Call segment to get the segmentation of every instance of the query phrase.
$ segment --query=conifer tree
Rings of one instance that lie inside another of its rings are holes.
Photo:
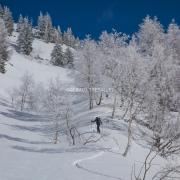
[[[38,22],[39,38],[40,38],[44,40],[48,43],[48,42],[52,42],[53,41],[54,29],[52,25],[52,21],[50,16],[47,12],[46,15],[43,15],[41,11],[40,13],[40,16],[38,18]]]
[[[3,15],[3,19],[5,24],[6,30],[7,28],[8,35],[11,35],[13,31],[13,27],[14,23],[13,25],[13,19],[12,14],[9,8],[5,7],[4,8]]]
[[[4,21],[0,18],[0,71],[1,73],[5,73],[5,63],[8,59],[8,51],[7,36],[7,31],[5,27]]]
[[[74,47],[75,45],[75,38],[72,32],[71,28],[67,28],[67,30],[68,31],[64,32],[63,39],[64,44],[68,45],[66,46]]]
[[[20,14],[17,25],[16,31],[19,32],[23,24],[24,20],[23,16]]]
[[[62,44],[62,32],[60,26],[58,26],[56,31],[57,35],[56,42],[57,40],[57,42]]]
[[[3,18],[4,11],[2,6],[1,5],[0,3],[0,18]]]
[[[51,62],[53,65],[60,66],[64,66],[64,56],[62,50],[61,44],[57,43],[54,47],[54,48],[51,54]]]
[[[51,41],[50,42],[54,43],[58,43],[62,44],[62,33],[60,28],[58,25],[58,28],[53,28],[51,32]]]
[[[19,51],[23,53],[24,54],[29,55],[31,53],[32,49],[32,43],[33,39],[32,26],[28,19],[29,18],[24,18],[23,23],[20,30],[17,42],[19,49]]]
[[[48,43],[49,42],[51,42],[52,38],[51,39],[51,34],[53,30],[51,18],[49,14],[48,13],[44,16],[44,20],[45,26],[43,39]]]
[[[43,39],[45,27],[44,17],[41,11],[40,14],[38,17],[38,28],[37,26],[38,30],[39,38]]]
[[[65,53],[64,54],[64,60],[66,64],[69,68],[72,68],[73,66],[73,59],[74,59],[72,51],[71,52],[70,48],[67,48]]]
[[[140,26],[139,32],[137,34],[137,39],[140,50],[144,55],[150,55],[151,57],[153,49],[155,44],[158,43],[162,43],[164,39],[164,30],[162,26],[156,17],[152,18],[150,16],[146,16],[143,20],[143,22]]]

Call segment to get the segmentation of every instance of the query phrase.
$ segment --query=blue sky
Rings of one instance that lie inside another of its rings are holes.
[[[138,26],[142,21],[143,18],[148,14],[151,16],[157,16],[163,25],[166,27],[172,21],[170,20],[174,18],[179,25],[180,23],[180,0],[0,0],[0,4],[9,6],[8,7],[12,10],[14,18],[17,19],[20,13],[33,18],[35,24],[40,11],[45,12],[49,12],[53,20],[53,25],[59,25],[64,31],[67,27],[71,27],[75,35],[81,38],[85,37],[86,34],[90,34],[94,38],[98,38],[98,37],[102,30],[106,30],[111,31],[112,27],[118,31],[130,34],[138,30]]]

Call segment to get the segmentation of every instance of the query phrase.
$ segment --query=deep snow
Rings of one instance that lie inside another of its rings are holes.
[[[142,165],[145,157],[149,151],[148,147],[144,142],[143,146],[137,141],[133,141],[127,157],[122,156],[127,140],[127,124],[121,120],[112,120],[109,122],[103,118],[103,123],[102,136],[101,140],[96,143],[91,143],[84,145],[69,146],[65,141],[66,137],[60,136],[60,142],[56,145],[52,143],[52,137],[49,133],[48,129],[49,117],[44,115],[37,115],[30,113],[26,113],[15,111],[11,106],[8,92],[14,87],[19,85],[21,76],[28,72],[32,74],[37,83],[41,82],[46,85],[51,78],[59,77],[63,84],[73,84],[73,79],[69,75],[71,70],[53,66],[48,63],[53,46],[51,43],[47,44],[40,40],[35,40],[33,44],[34,49],[31,56],[25,56],[16,52],[16,34],[10,38],[11,49],[11,58],[7,65],[7,70],[6,74],[0,74],[0,134],[0,180],[86,180],[108,180],[113,179],[130,180],[132,168],[135,164],[137,172]],[[111,112],[111,107],[105,105],[101,107],[97,107],[90,112],[86,107],[86,102],[80,101],[76,106],[76,114],[73,119],[75,124],[79,126],[79,132],[94,131],[89,122],[98,114],[102,117],[109,116]],[[148,174],[147,179],[150,180],[154,173],[168,162],[158,156],[153,163],[152,169]],[[100,137],[95,132],[95,138]],[[136,127],[132,130],[136,132]]]

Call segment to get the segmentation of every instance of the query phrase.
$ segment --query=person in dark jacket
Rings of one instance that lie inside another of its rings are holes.
[[[102,123],[101,118],[100,117],[96,117],[95,120],[90,121],[92,122],[96,122],[97,128],[97,133],[100,133],[100,126]]]

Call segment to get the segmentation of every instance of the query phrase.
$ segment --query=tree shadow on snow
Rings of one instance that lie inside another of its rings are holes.
[[[106,148],[95,146],[92,147],[88,146],[75,147],[65,148],[37,148],[21,146],[10,146],[14,149],[21,151],[29,152],[40,153],[54,154],[57,153],[76,153],[91,152],[95,152],[104,151],[102,150],[106,151],[110,150],[110,148]],[[54,146],[56,146],[55,144]]]
[[[102,176],[113,179],[122,180],[124,180],[122,178],[113,176],[103,173],[93,170],[91,170],[82,166],[78,164],[76,164],[76,167],[81,169],[92,174],[96,174],[97,175]]]
[[[47,134],[53,132],[53,128],[51,128],[47,125],[35,125],[31,126],[33,125],[30,126],[26,125],[28,126],[23,125],[5,124],[6,125],[16,130],[21,131],[28,131],[38,133],[40,132],[41,133]]]
[[[36,141],[32,141],[25,139],[16,137],[8,136],[10,135],[0,134],[0,139],[4,139],[12,141],[24,143],[29,144],[50,144],[50,142],[44,142]]]
[[[43,122],[47,121],[47,116],[46,118],[42,116],[38,115],[34,115],[29,113],[16,111],[14,110],[8,110],[8,112],[0,112],[0,114],[6,117],[14,119],[21,121],[30,122]]]

